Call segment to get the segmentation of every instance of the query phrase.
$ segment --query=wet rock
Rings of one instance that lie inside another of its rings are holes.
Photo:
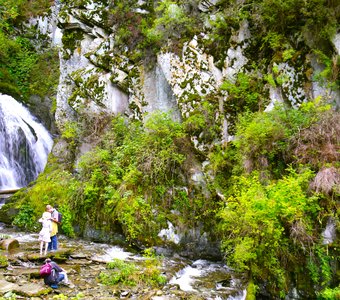
[[[2,222],[6,224],[11,224],[15,216],[18,214],[19,210],[15,208],[14,207],[14,203],[10,202],[8,202],[1,208],[0,213],[0,222]]]
[[[16,284],[9,282],[5,280],[0,280],[0,294],[2,295],[13,290],[16,286]]]
[[[16,254],[16,257],[24,261],[42,261],[46,259],[48,257],[46,256],[42,256],[38,253],[34,253],[30,254],[23,252]]]
[[[40,278],[39,269],[39,267],[32,268],[20,267],[12,267],[10,271],[11,271],[10,275],[13,276],[29,276],[33,278]]]
[[[48,294],[51,290],[50,288],[40,283],[31,283],[17,284],[9,282],[5,280],[0,280],[0,295],[3,295],[9,292],[12,292],[18,295],[26,296],[31,297],[35,297],[41,295]]]
[[[27,252],[27,250],[23,252],[19,252],[14,255],[17,258],[23,261],[29,261],[38,262],[38,260],[41,264],[46,258],[49,258],[59,263],[67,261],[70,254],[70,251],[67,249],[60,249],[60,250],[53,252],[48,252],[47,255],[40,255],[38,251],[34,253]]]
[[[70,265],[91,265],[92,263],[92,261],[91,260],[83,259],[74,259],[72,260],[68,260],[66,263]]]
[[[18,280],[18,278],[14,276],[4,276],[5,280],[12,283],[16,283]]]
[[[155,247],[154,249],[157,255],[169,257],[173,255],[174,253],[174,252],[171,248],[159,247]]]
[[[73,252],[70,256],[70,258],[75,259],[87,259],[87,255],[83,253],[79,253],[75,254]]]
[[[11,239],[4,239],[0,241],[0,248],[4,250],[7,250],[8,252],[12,252],[14,249],[19,248],[19,244],[18,240],[10,238]]]
[[[130,292],[128,291],[124,291],[120,293],[120,298],[123,299],[127,298],[130,294]]]
[[[13,290],[16,294],[26,296],[31,297],[48,294],[49,293],[51,292],[51,289],[45,285],[44,285],[41,283],[27,283],[25,284],[20,286]]]

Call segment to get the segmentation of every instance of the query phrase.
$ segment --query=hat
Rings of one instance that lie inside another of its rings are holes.
[[[50,260],[52,259],[48,258],[43,262],[46,263],[50,263],[52,261]]]

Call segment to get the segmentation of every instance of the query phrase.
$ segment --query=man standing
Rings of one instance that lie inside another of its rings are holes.
[[[51,241],[48,246],[48,250],[51,251],[56,251],[58,248],[58,241],[57,237],[58,229],[58,212],[56,208],[54,208],[50,205],[49,204],[50,209],[52,225],[52,230],[50,236]]]

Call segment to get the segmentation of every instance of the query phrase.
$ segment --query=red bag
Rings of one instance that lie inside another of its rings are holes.
[[[40,271],[40,275],[41,277],[45,277],[50,275],[52,270],[52,267],[50,263],[48,263],[44,264],[42,267],[41,265]]]

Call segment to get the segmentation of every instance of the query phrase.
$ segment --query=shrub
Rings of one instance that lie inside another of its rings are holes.
[[[228,134],[235,134],[235,126],[238,116],[243,113],[247,112],[251,112],[262,111],[266,105],[268,101],[263,97],[264,91],[263,93],[264,79],[258,78],[257,74],[247,74],[241,72],[237,74],[236,82],[228,81],[224,81],[220,87],[222,91],[228,91],[228,97],[224,107],[225,112],[229,114],[228,120],[230,125],[228,127]]]
[[[23,229],[36,231],[40,230],[41,224],[36,221],[41,217],[41,215],[45,210],[47,204],[53,205],[58,204],[63,215],[63,221],[61,226],[62,232],[69,236],[74,236],[73,223],[74,215],[70,206],[70,198],[73,198],[77,190],[77,184],[68,172],[62,171],[59,169],[51,171],[47,166],[44,173],[40,174],[34,186],[31,187],[24,191],[24,190],[17,192],[12,201],[19,210],[13,221],[13,224]]]
[[[317,197],[307,195],[308,183],[312,175],[311,171],[306,170],[299,174],[290,169],[290,174],[281,179],[266,186],[262,185],[257,178],[257,174],[247,177],[239,177],[233,194],[226,202],[224,207],[217,213],[220,220],[219,230],[222,235],[222,246],[227,262],[238,270],[247,271],[256,283],[266,281],[269,289],[276,295],[287,292],[286,288],[289,281],[289,264],[296,264],[295,257],[308,255],[308,251],[315,251],[314,245],[316,238],[314,228],[314,221],[320,209]],[[301,230],[296,234],[296,224],[300,224]]]
[[[269,112],[260,112],[252,114],[245,114],[241,117],[237,126],[237,132],[234,144],[239,151],[238,157],[246,172],[250,172],[253,170],[259,170],[266,171],[269,176],[280,177],[282,173],[289,163],[293,162],[297,164],[311,162],[312,165],[315,158],[320,156],[321,151],[327,153],[324,148],[318,145],[318,141],[325,146],[329,145],[327,141],[332,140],[333,145],[330,149],[336,149],[336,132],[328,134],[325,131],[331,128],[325,121],[323,132],[319,126],[320,134],[318,139],[318,133],[312,134],[310,130],[325,118],[321,116],[329,109],[329,105],[324,105],[317,98],[316,101],[304,104],[298,109],[289,108],[279,105]],[[302,136],[303,132],[309,133],[311,138],[316,142],[308,141],[307,147]],[[326,155],[324,160],[321,158],[321,164],[332,161],[331,157]],[[335,116],[332,120],[336,120],[336,113]],[[333,150],[333,156],[336,156]],[[335,129],[337,127],[333,124]]]
[[[99,210],[104,210],[106,214],[105,219],[112,224],[117,223],[121,226],[129,241],[142,241],[151,245],[157,237],[160,228],[166,223],[163,211],[168,205],[160,206],[164,203],[167,203],[163,193],[172,187],[175,181],[173,173],[178,172],[184,157],[177,144],[184,136],[182,127],[179,123],[172,121],[169,115],[162,113],[156,113],[147,117],[144,125],[137,121],[128,123],[121,117],[114,118],[112,130],[107,131],[106,135],[94,150],[84,155],[81,159],[79,165],[82,178],[82,186],[79,199],[73,203],[81,213],[95,217]],[[96,222],[94,217],[90,222]]]
[[[21,204],[19,213],[17,214],[13,221],[13,225],[15,225],[19,227],[27,230],[29,229],[34,230],[38,229],[38,225],[36,217],[34,211],[34,209],[29,202],[28,202]]]
[[[322,291],[318,293],[317,298],[319,300],[339,300],[340,298],[340,286],[333,288],[327,288]]]
[[[108,285],[119,285],[123,287],[130,286],[142,285],[146,285],[150,287],[156,287],[164,285],[166,282],[166,278],[161,273],[159,269],[160,265],[160,261],[158,257],[151,251],[147,249],[144,254],[145,259],[141,261],[138,265],[134,263],[130,262],[125,262],[119,259],[115,259],[111,262],[107,263],[107,267],[108,271],[102,272],[99,275],[99,279],[103,284]]]
[[[297,164],[308,164],[314,168],[318,169],[327,164],[336,164],[340,158],[340,123],[339,125],[340,112],[328,111],[322,112],[322,111],[318,113],[318,120],[308,127],[303,128],[290,140],[289,151],[294,154],[294,159]]]
[[[115,259],[111,262],[107,264],[107,268],[113,271],[107,272],[101,272],[99,275],[99,279],[103,284],[108,285],[115,285],[119,283],[120,283],[124,286],[135,286],[137,281],[135,274],[138,269],[133,263],[127,263],[119,259]]]

